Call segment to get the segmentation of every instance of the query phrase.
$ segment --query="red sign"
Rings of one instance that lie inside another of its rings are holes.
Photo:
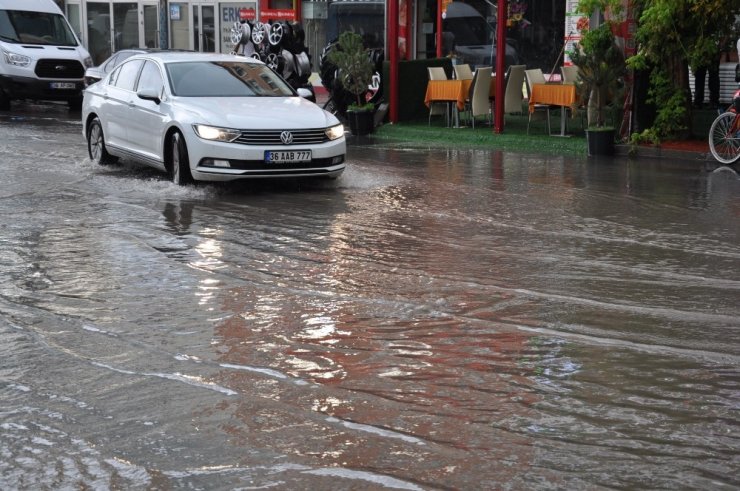
[[[254,20],[256,17],[256,13],[254,9],[251,9],[244,8],[240,9],[239,14],[240,20],[244,21],[249,20]]]
[[[260,13],[260,17],[261,21],[272,20],[288,20],[292,21],[295,20],[295,11],[287,9],[261,9]]]

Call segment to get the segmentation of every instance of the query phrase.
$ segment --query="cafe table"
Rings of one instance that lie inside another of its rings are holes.
[[[566,136],[566,108],[573,107],[577,101],[576,85],[572,84],[549,83],[545,84],[533,84],[531,88],[532,90],[529,99],[529,109],[530,113],[534,112],[535,104],[555,105],[562,107],[561,113],[560,132],[559,136]]]

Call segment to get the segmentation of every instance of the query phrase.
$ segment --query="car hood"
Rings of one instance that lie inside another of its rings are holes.
[[[188,112],[193,123],[201,123],[216,126],[240,129],[250,128],[259,129],[280,129],[323,128],[340,123],[335,117],[315,104],[300,97],[290,97],[174,97],[172,103],[179,109]]]

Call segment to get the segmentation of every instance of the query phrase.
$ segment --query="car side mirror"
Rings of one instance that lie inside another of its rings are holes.
[[[161,100],[159,96],[159,92],[153,88],[142,88],[137,91],[137,96],[144,100],[149,100],[155,102],[155,104],[160,104]]]
[[[303,98],[315,102],[315,97],[313,93],[309,89],[305,88],[298,88],[297,91],[298,95]]]

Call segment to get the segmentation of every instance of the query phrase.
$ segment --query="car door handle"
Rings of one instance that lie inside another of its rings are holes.
[[[128,101],[128,106],[132,108],[135,107],[135,102],[132,100]]]

